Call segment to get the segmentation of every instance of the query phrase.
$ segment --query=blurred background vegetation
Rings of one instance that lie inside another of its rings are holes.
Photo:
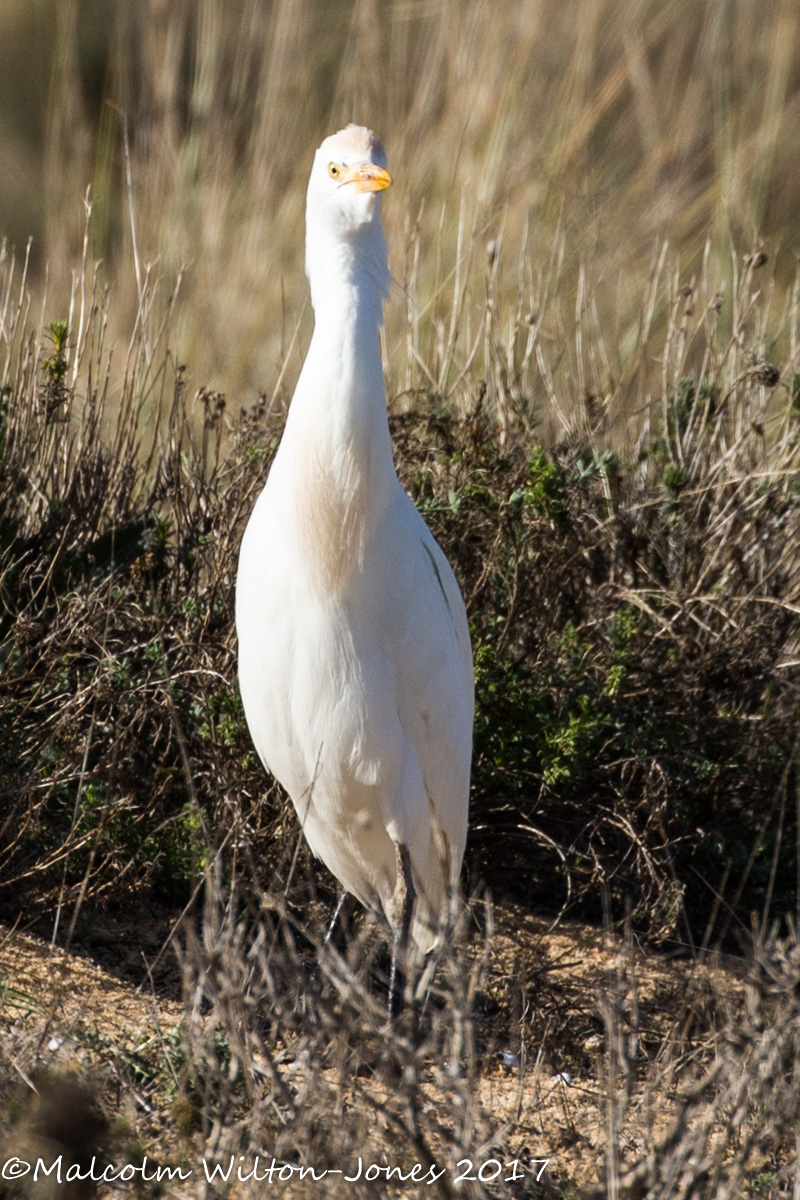
[[[49,317],[63,317],[84,238],[87,194],[93,207],[87,259],[102,259],[101,280],[114,288],[113,331],[127,341],[148,275],[169,296],[179,275],[183,302],[176,318],[174,350],[190,363],[194,379],[243,400],[272,387],[282,365],[289,386],[299,367],[310,321],[302,265],[304,189],[313,150],[324,135],[352,119],[372,126],[385,141],[396,185],[384,206],[394,276],[413,296],[413,313],[398,295],[387,313],[387,366],[399,392],[431,384],[404,345],[420,312],[432,318],[422,343],[448,324],[454,304],[481,317],[485,303],[486,245],[501,248],[499,293],[537,315],[543,304],[542,270],[565,281],[562,301],[614,346],[608,361],[589,362],[579,373],[585,390],[605,397],[617,390],[623,413],[634,403],[624,392],[624,361],[637,342],[648,271],[663,238],[686,281],[706,265],[715,289],[729,280],[732,252],[763,248],[774,264],[775,313],[793,285],[800,223],[800,12],[794,0],[755,5],[748,0],[523,0],[508,6],[473,0],[5,0],[0,11],[0,228],[20,255],[31,236],[32,280],[41,285],[47,272]],[[562,335],[553,315],[545,338]]]

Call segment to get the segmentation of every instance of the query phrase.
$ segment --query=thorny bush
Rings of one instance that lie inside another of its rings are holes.
[[[653,937],[720,937],[745,925],[743,913],[783,913],[793,906],[797,713],[798,376],[763,361],[735,341],[717,355],[709,337],[703,357],[666,347],[681,369],[647,405],[635,447],[613,448],[596,399],[585,398],[583,418],[546,443],[519,394],[512,437],[483,412],[486,384],[478,380],[472,412],[454,414],[441,396],[417,397],[411,413],[392,418],[398,470],[460,576],[471,620],[476,665],[477,714],[468,864],[472,879],[550,911],[570,902],[596,917],[601,889],[616,917],[631,904],[637,925]],[[69,900],[184,902],[201,879],[208,848],[249,842],[266,873],[282,878],[293,855],[298,830],[251,750],[236,686],[232,604],[238,541],[279,439],[281,421],[263,399],[232,419],[221,394],[188,390],[186,370],[167,350],[167,333],[135,345],[113,402],[104,357],[101,301],[81,332],[84,375],[70,368],[69,332],[64,322],[51,325],[48,347],[16,340],[4,373],[0,544],[0,769],[6,801],[0,833],[0,885],[5,906],[39,914]]]

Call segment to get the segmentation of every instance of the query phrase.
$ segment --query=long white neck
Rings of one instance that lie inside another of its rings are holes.
[[[358,246],[333,240],[313,246],[309,242],[310,279],[315,316],[315,331],[290,409],[281,445],[273,470],[278,467],[291,505],[287,517],[294,522],[296,536],[311,576],[317,576],[321,587],[330,593],[363,568],[369,542],[399,487],[392,457],[379,340],[383,298],[388,281],[385,244],[378,224],[360,234],[366,244]]]
[[[386,245],[376,200],[373,218],[369,223],[349,232],[345,228],[327,226],[307,216],[306,255],[306,272],[309,279],[313,307],[319,322],[329,306],[341,298],[340,288],[356,285],[364,304],[373,303],[376,327],[382,324],[382,303],[388,296],[390,277]]]

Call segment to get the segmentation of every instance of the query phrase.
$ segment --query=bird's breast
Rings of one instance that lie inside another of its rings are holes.
[[[366,489],[363,477],[365,468],[345,453],[334,457],[321,446],[309,446],[301,472],[295,475],[292,498],[292,522],[304,571],[316,587],[330,593],[338,593],[345,579],[355,571],[363,568],[367,523]]]
[[[280,474],[290,482],[287,491],[281,490],[286,500],[286,536],[292,538],[296,551],[296,562],[307,584],[315,591],[331,597],[339,595],[353,577],[364,572],[372,541],[378,534],[397,484],[393,469],[388,477],[380,470],[369,447],[346,441],[336,444],[323,437],[307,440],[298,453],[294,448],[287,457],[289,468]]]

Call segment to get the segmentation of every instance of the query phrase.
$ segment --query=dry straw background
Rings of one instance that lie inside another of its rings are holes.
[[[764,246],[774,267],[777,309],[794,284],[799,213],[800,67],[797,6],[790,0],[688,3],[684,0],[524,0],[508,7],[486,0],[332,0],[229,0],[147,0],[109,4],[101,0],[6,0],[0,15],[0,147],[5,165],[0,220],[21,254],[30,234],[37,284],[49,272],[47,313],[60,318],[83,245],[87,188],[93,210],[87,261],[102,260],[101,281],[113,288],[115,333],[127,336],[140,301],[158,287],[162,305],[181,279],[174,347],[191,366],[194,380],[239,399],[273,389],[279,372],[291,388],[311,321],[302,271],[304,189],[313,149],[325,134],[352,119],[374,126],[384,140],[397,184],[384,205],[393,270],[400,287],[388,312],[387,365],[392,391],[456,387],[465,362],[488,376],[482,344],[470,360],[471,341],[485,318],[488,243],[498,244],[503,319],[497,333],[513,356],[525,353],[518,319],[532,313],[543,322],[543,348],[564,379],[628,412],[636,403],[624,367],[637,348],[651,267],[666,244],[666,267],[679,263],[682,283],[705,268],[714,288],[730,286],[731,256]]]

